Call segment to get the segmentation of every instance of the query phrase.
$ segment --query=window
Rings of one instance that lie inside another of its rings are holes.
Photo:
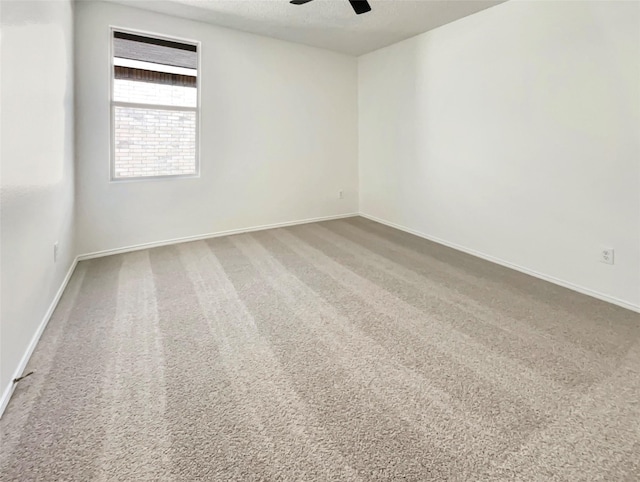
[[[193,176],[198,174],[198,48],[197,44],[117,30],[112,30],[112,94],[111,99],[112,133],[111,180],[119,180],[173,176]]]

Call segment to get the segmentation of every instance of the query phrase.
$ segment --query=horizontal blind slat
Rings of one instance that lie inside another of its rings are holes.
[[[149,62],[186,68],[197,69],[197,52],[148,43],[140,42],[119,38],[114,38],[113,42],[114,50],[114,57]]]

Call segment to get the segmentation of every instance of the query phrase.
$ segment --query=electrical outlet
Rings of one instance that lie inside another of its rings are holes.
[[[55,242],[53,246],[53,254],[54,262],[58,261],[57,260],[58,252],[58,242]]]
[[[614,249],[612,248],[602,248],[600,252],[600,262],[607,264],[613,265],[614,263]]]

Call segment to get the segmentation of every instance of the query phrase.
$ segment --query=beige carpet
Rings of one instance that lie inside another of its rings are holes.
[[[20,383],[1,422],[0,472],[2,481],[176,480],[302,481],[401,480],[640,481],[640,315],[618,308],[360,218],[347,219],[194,242],[81,262],[29,365],[38,372]]]

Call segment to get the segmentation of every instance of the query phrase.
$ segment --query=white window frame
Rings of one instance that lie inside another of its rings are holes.
[[[110,78],[109,92],[110,112],[110,145],[109,182],[130,182],[175,179],[191,179],[200,177],[200,119],[201,55],[201,42],[196,40],[170,36],[142,30],[136,30],[114,26],[109,27],[109,56]],[[114,96],[115,67],[114,58],[114,32],[121,32],[188,44],[196,46],[197,62],[196,89],[196,107],[173,106],[169,105],[115,101]],[[168,110],[188,112],[195,112],[195,172],[191,174],[182,174],[124,177],[115,177],[115,107],[128,107],[159,110]]]

